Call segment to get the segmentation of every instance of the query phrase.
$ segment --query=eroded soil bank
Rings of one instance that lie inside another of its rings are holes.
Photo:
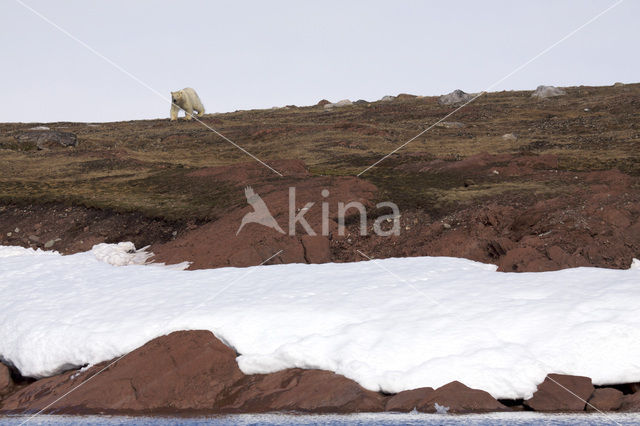
[[[232,188],[240,200],[229,205],[211,220],[173,220],[147,216],[137,212],[120,212],[59,203],[37,204],[9,204],[0,207],[0,244],[54,249],[66,253],[89,250],[95,243],[133,241],[138,248],[149,244],[158,261],[173,263],[191,261],[191,269],[257,265],[281,250],[269,263],[321,263],[365,260],[363,253],[372,258],[419,256],[453,256],[497,264],[505,272],[545,271],[580,266],[628,268],[633,258],[640,256],[640,184],[638,178],[616,170],[581,172],[558,170],[557,157],[549,155],[497,155],[481,154],[457,161],[434,160],[398,165],[399,170],[414,169],[421,173],[454,176],[462,182],[458,192],[463,196],[485,179],[509,181],[516,180],[532,189],[490,193],[468,202],[457,201],[437,210],[420,207],[400,208],[399,236],[378,236],[373,229],[375,219],[391,213],[391,209],[375,207],[388,194],[367,180],[348,176],[315,176],[298,160],[289,160],[276,163],[288,176],[275,180],[257,163],[196,169],[187,175],[196,186]],[[285,234],[260,224],[248,223],[240,229],[243,217],[255,209],[243,199],[246,185],[259,195]],[[304,216],[315,236],[298,224],[293,235],[289,235],[289,188],[295,188],[295,214],[308,203],[313,203]],[[347,212],[345,236],[338,233],[338,203],[360,202],[368,209],[365,219],[354,208]],[[328,233],[322,235],[322,204],[328,205]],[[534,188],[555,186],[557,191],[540,195]],[[368,231],[363,235],[360,228],[363,218]],[[383,229],[389,229],[393,223],[383,222]],[[324,189],[330,193],[327,197],[321,196]]]

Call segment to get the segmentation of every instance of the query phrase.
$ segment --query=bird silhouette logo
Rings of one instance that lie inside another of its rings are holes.
[[[267,206],[260,196],[249,186],[245,188],[245,194],[248,204],[252,206],[254,211],[246,214],[242,219],[241,224],[236,233],[236,237],[245,225],[251,223],[257,223],[270,228],[274,229],[283,234],[285,233],[271,214]]]

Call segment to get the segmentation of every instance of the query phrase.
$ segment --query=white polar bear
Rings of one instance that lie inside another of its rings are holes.
[[[171,92],[171,112],[170,110],[171,121],[177,120],[180,109],[185,110],[185,118],[188,120],[192,120],[193,112],[196,111],[199,118],[204,114],[205,110],[199,97],[193,88],[185,88],[175,92]]]

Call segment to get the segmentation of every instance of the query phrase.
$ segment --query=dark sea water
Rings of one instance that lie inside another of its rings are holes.
[[[0,417],[0,425],[49,425],[53,426],[66,425],[103,425],[114,426],[118,425],[137,426],[202,425],[327,425],[335,426],[374,425],[475,425],[479,426],[496,425],[591,425],[640,425],[640,413],[618,414],[583,414],[575,415],[553,414],[527,413],[500,413],[477,415],[471,415],[405,414],[384,413],[343,415],[294,415],[278,414],[256,415],[238,415],[192,418],[101,416],[40,416],[33,418],[22,416]]]

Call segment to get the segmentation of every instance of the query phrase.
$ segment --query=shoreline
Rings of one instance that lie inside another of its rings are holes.
[[[237,354],[207,331],[181,331],[157,338],[128,354],[101,373],[96,374],[113,360],[101,363],[81,372],[74,370],[28,383],[11,383],[0,392],[0,416],[32,415],[83,382],[83,389],[72,392],[42,413],[60,415],[92,415],[193,418],[207,416],[272,413],[301,415],[371,413],[427,413],[466,414],[535,412],[565,414],[609,412],[640,412],[640,383],[633,383],[594,387],[588,377],[549,374],[531,398],[526,400],[497,400],[485,391],[470,388],[459,382],[453,382],[436,389],[422,388],[391,394],[369,391],[347,378],[325,370],[286,369],[275,373],[246,375],[240,372],[235,359]],[[173,371],[165,371],[167,361],[176,363]]]

